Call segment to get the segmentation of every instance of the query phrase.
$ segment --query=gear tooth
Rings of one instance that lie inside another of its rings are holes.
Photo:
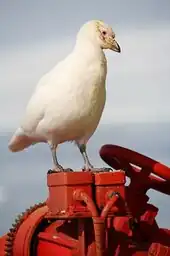
[[[9,241],[10,242],[14,240],[14,236],[10,236],[7,234],[6,242],[7,241]]]
[[[9,252],[5,252],[4,256],[10,256],[12,254]]]
[[[16,217],[14,221],[14,223],[18,223],[18,218]]]
[[[29,208],[27,209],[26,210],[26,214],[29,215],[31,213],[32,209],[33,208]]]
[[[6,240],[5,247],[7,248],[11,245],[11,241]]]
[[[27,210],[27,214],[30,214],[33,210],[35,208],[31,207]]]
[[[17,225],[17,223],[13,223],[12,225],[12,229],[13,227],[15,229]]]
[[[16,232],[15,231],[15,228],[11,228],[8,230],[12,233]]]
[[[11,244],[10,247],[6,247],[5,250],[5,252],[11,252],[12,250]]]
[[[17,232],[20,226],[28,216],[38,208],[39,208],[43,205],[46,205],[46,202],[44,202],[42,203],[36,204],[28,209],[27,208],[25,212],[23,212],[16,217],[14,222],[8,232],[7,235],[5,246],[4,252],[4,256],[12,256],[13,254],[12,249],[13,251],[13,243]]]
[[[18,228],[21,224],[21,221],[19,224],[18,221],[15,225],[15,232],[16,232]]]
[[[19,220],[24,216],[21,214],[19,214],[17,217],[18,221]]]
[[[12,238],[13,236],[14,238],[14,233],[9,232],[8,231],[7,236]]]

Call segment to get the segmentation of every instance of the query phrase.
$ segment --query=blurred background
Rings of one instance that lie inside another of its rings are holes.
[[[4,220],[0,224],[0,235],[7,231],[16,215],[33,204],[46,199],[48,192],[46,186],[46,173],[52,166],[50,151],[47,145],[40,144],[30,148],[26,151],[15,154],[9,152],[7,146],[10,137],[17,127],[24,114],[27,103],[39,79],[63,58],[73,49],[77,32],[83,23],[92,19],[101,19],[112,26],[122,50],[121,55],[107,50],[108,65],[107,88],[107,103],[99,126],[96,132],[89,142],[88,151],[94,165],[103,166],[104,164],[100,158],[98,152],[101,146],[107,143],[118,144],[140,152],[164,163],[170,166],[170,104],[169,100],[170,88],[170,53],[169,49],[170,43],[170,0],[145,0],[141,1],[129,0],[84,1],[74,0],[70,1],[62,0],[35,1],[17,0],[0,0],[0,7],[0,120],[0,217]],[[151,190],[148,194],[152,203],[159,207],[158,222],[161,226],[170,227],[170,200],[168,196]],[[80,169],[83,163],[80,154],[74,144],[67,143],[59,147],[58,152],[59,161],[66,167]]]

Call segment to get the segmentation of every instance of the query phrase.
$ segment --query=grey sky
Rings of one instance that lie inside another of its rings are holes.
[[[159,26],[163,23],[169,22],[170,18],[169,12],[170,6],[170,2],[167,0],[159,1],[161,0],[145,0],[141,1],[131,0],[126,0],[88,1],[83,1],[75,0],[71,1],[61,0],[58,1],[54,0],[44,1],[36,0],[38,1],[15,0],[17,1],[10,0],[4,1],[2,0],[0,4],[0,11],[1,33],[4,42],[8,41],[12,43],[20,41],[20,43],[27,41],[46,40],[48,36],[57,38],[61,35],[65,35],[69,34],[69,31],[75,33],[81,24],[88,20],[88,19],[101,18],[111,23],[115,26],[123,29],[127,27],[134,28],[150,27]]]
[[[26,105],[32,93],[33,89],[42,75],[50,70],[56,63],[67,55],[72,49],[74,45],[76,34],[82,24],[90,19],[102,19],[111,25],[116,33],[117,37],[122,49],[122,55],[107,51],[106,52],[108,59],[108,75],[107,84],[108,96],[107,103],[101,123],[137,121],[140,122],[170,121],[169,85],[170,75],[170,53],[169,49],[170,41],[170,17],[169,12],[170,6],[170,2],[165,0],[163,1],[152,0],[148,1],[123,0],[119,1],[115,0],[107,1],[79,1],[14,1],[0,1],[0,33],[1,37],[0,44],[0,66],[1,74],[0,79],[1,99],[0,104],[1,108],[5,110],[1,115],[1,130],[11,130],[17,127],[24,113]],[[11,111],[16,111],[16,115],[10,116]],[[6,104],[7,98],[12,104]],[[112,111],[112,120],[110,117],[110,111]]]
[[[76,34],[82,24],[91,19],[101,19],[110,24],[115,32],[122,51],[120,55],[107,51],[108,65],[107,90],[107,102],[101,122],[96,133],[89,144],[89,151],[94,163],[99,166],[103,164],[98,155],[98,150],[101,145],[107,143],[115,143],[129,147],[169,164],[170,146],[169,134],[170,120],[170,103],[169,99],[170,91],[170,5],[170,0],[119,0],[93,1],[89,0],[83,1],[78,0],[66,1],[14,0],[0,0],[0,7],[0,118],[0,129],[2,136],[0,140],[1,157],[0,162],[1,171],[0,176],[0,200],[3,204],[3,208],[0,208],[0,215],[8,220],[0,232],[5,231],[15,213],[23,210],[35,201],[35,192],[37,196],[36,201],[46,197],[45,178],[47,169],[51,167],[51,160],[48,148],[44,145],[39,145],[24,152],[14,154],[8,153],[7,146],[8,137],[2,135],[8,131],[13,132],[18,125],[24,113],[26,105],[36,84],[43,74],[47,72],[71,51],[74,45]],[[79,153],[72,145],[63,145],[58,153],[62,163],[79,169],[82,163]],[[162,208],[167,204],[167,198],[159,193],[152,194],[155,204],[160,203]],[[167,225],[166,211],[162,213],[160,223]],[[22,192],[22,200],[18,202],[18,197]],[[134,127],[133,123],[139,123]]]

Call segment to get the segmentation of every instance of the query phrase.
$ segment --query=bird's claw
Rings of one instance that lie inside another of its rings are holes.
[[[114,171],[110,168],[102,167],[104,168],[98,168],[92,167],[94,168],[83,168],[82,171],[86,172],[90,171],[91,172],[112,172]]]
[[[74,171],[70,168],[67,168],[62,171],[66,172],[72,172]]]
[[[102,172],[112,172],[114,171],[110,168],[108,167],[104,167],[100,169]]]
[[[47,173],[48,174],[49,174],[55,173],[60,172],[55,170],[49,169]]]
[[[74,171],[70,168],[63,169],[62,167],[62,169],[58,168],[56,169],[50,170],[52,169],[48,170],[47,174],[57,173],[66,172],[72,172]]]

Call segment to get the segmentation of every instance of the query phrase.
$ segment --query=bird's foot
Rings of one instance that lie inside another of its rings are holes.
[[[55,169],[51,170],[52,169],[48,170],[48,174],[56,173],[65,172],[72,172],[74,171],[70,168],[65,168],[67,169],[61,168],[56,167],[58,168],[56,168],[55,166]]]
[[[97,168],[93,167],[85,168],[85,166],[82,170],[82,171],[87,172],[87,171],[94,172],[112,172],[114,171],[110,168],[105,167],[101,168]]]
[[[65,170],[64,168],[64,172],[72,172],[74,171],[70,168],[66,168]]]
[[[53,169],[54,170],[50,169],[49,169],[47,173],[48,174],[57,173],[57,171]]]

